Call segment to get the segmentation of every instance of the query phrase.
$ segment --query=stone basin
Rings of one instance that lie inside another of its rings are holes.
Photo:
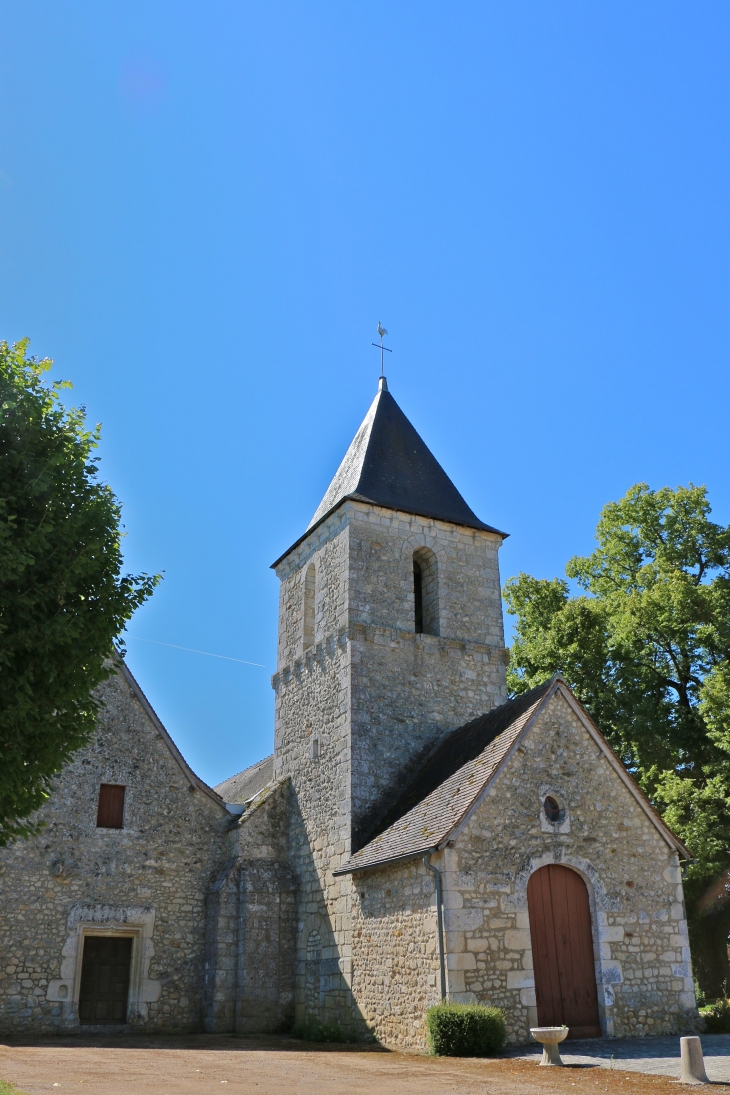
[[[535,1040],[543,1044],[543,1055],[540,1062],[541,1066],[553,1065],[562,1066],[563,1064],[557,1045],[567,1037],[570,1029],[566,1026],[549,1026],[530,1028],[530,1032]]]

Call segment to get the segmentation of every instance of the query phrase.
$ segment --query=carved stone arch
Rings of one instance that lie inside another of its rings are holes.
[[[319,914],[310,914],[304,921],[300,930],[297,946],[296,977],[296,1017],[300,1021],[309,1016],[318,1017],[325,1005],[326,987],[325,966],[323,952],[330,942],[329,922]]]
[[[408,536],[403,543],[404,563],[412,609],[412,627],[415,632],[436,636],[440,635],[440,617],[439,564],[435,538],[425,534]]]
[[[313,647],[315,639],[315,611],[316,589],[316,568],[314,562],[310,561],[305,567],[302,582],[303,612],[302,632],[303,648],[304,652]]]
[[[523,921],[528,937],[531,933],[527,917],[528,909],[527,891],[530,877],[542,867],[556,863],[574,870],[582,879],[586,886],[589,901],[600,1024],[603,1036],[613,1036],[614,1023],[613,1018],[614,992],[612,986],[623,982],[621,963],[611,960],[607,929],[607,912],[619,911],[620,905],[618,898],[609,895],[601,878],[592,863],[584,858],[563,853],[557,858],[552,851],[542,855],[528,858],[515,878],[514,893],[504,904],[523,914]],[[530,970],[534,969],[531,937],[530,949],[525,952],[523,965]]]

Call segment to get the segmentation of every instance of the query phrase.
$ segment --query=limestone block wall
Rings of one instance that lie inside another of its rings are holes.
[[[290,1025],[294,1017],[294,978],[296,931],[296,895],[294,877],[288,865],[288,845],[291,787],[288,779],[278,782],[253,803],[242,817],[238,827],[238,848],[240,871],[239,973],[235,1030],[243,1034],[279,1030]]]
[[[529,1027],[538,1024],[527,892],[530,875],[545,864],[561,863],[577,871],[586,883],[590,902],[600,1022],[605,1036],[656,1034],[697,1029],[697,1015],[678,858],[608,762],[569,704],[560,695],[553,697],[452,846],[433,856],[432,863],[442,870],[447,981],[449,998],[504,1008],[510,1042],[529,1042]],[[439,998],[435,899],[432,882],[419,859],[353,875],[353,992],[360,1011],[377,1036],[389,1044],[418,1048],[425,1047],[424,1010]],[[541,805],[546,794],[555,794],[565,806],[566,817],[556,825],[547,824]]]
[[[250,805],[237,824],[231,840],[235,851],[213,882],[208,897],[204,984],[204,1026],[207,1032],[236,1032],[245,1034],[276,1031],[290,1026],[293,1020],[296,923],[296,900],[294,878],[288,867],[289,780],[282,780],[265,789]]]
[[[407,1047],[424,1047],[426,1040],[424,1017],[426,1009],[440,1000],[440,981],[435,888],[433,878],[419,859],[392,867],[360,873],[353,878],[353,993],[362,1022],[383,1044]],[[435,864],[442,857],[434,857]]]
[[[334,1010],[342,1022],[354,1023],[358,1014],[351,995],[353,891],[349,879],[334,879],[332,873],[358,845],[386,799],[445,732],[505,700],[505,659],[497,553],[500,537],[350,501],[317,528],[276,567],[281,582],[278,663],[275,677],[275,777],[291,779],[290,863],[298,886],[297,1007],[319,1010],[312,990],[305,1008],[306,949],[318,953],[322,980],[321,1006]],[[439,636],[415,635],[412,553],[424,547],[433,552],[438,570]],[[304,623],[314,567],[314,645],[306,647],[312,628]]]
[[[202,1021],[202,978],[207,894],[211,881],[226,858],[229,817],[224,808],[200,789],[194,789],[168,748],[129,681],[118,673],[101,687],[104,708],[95,737],[56,778],[54,791],[40,814],[47,825],[38,837],[0,850],[0,1031],[38,1032],[70,1030],[78,1027],[78,986],[84,932],[132,934],[133,962],[129,1025],[146,1029],[179,1030],[199,1028]],[[115,830],[95,828],[100,783],[126,785],[124,829]]]
[[[501,537],[380,507],[357,504],[353,508],[349,534],[349,636],[351,640],[352,829],[354,849],[361,845],[376,820],[410,771],[444,734],[506,700],[504,643],[498,559]],[[413,553],[425,549],[436,562],[438,592],[438,636],[415,634],[413,575]]]
[[[452,848],[446,849],[444,896],[450,991],[460,998],[504,1007],[512,1041],[527,1041],[529,1028],[537,1022],[527,891],[530,873],[553,861],[574,868],[585,880],[590,900],[600,1018],[605,1035],[657,1034],[693,1028],[697,1019],[680,871],[677,857],[609,764],[566,701],[559,694],[552,699]],[[565,802],[567,818],[557,826],[546,825],[540,802],[550,792]]]
[[[290,779],[288,861],[296,881],[297,899],[295,1012],[299,1021],[309,1015],[351,1026],[354,1022],[351,986],[350,880],[334,880],[331,871],[348,857],[350,848],[350,653],[347,635],[348,597],[349,508],[345,506],[313,532],[276,570],[281,581],[278,666],[272,682],[275,689],[275,777]],[[305,648],[305,598],[308,572],[315,566],[314,646]]]

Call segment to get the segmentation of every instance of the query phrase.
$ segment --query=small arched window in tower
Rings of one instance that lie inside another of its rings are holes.
[[[303,623],[303,647],[305,651],[314,645],[315,625],[315,597],[316,573],[314,564],[310,563],[305,573],[304,590]]]
[[[413,555],[414,626],[415,632],[432,635],[439,635],[439,596],[437,558],[433,551],[427,548],[419,548]]]

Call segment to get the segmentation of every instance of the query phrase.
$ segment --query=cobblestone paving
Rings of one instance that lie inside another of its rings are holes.
[[[566,1065],[591,1065],[609,1069],[614,1068],[676,1078],[680,1076],[680,1043],[678,1035],[629,1039],[610,1039],[580,1040],[564,1043],[561,1047],[561,1057]],[[701,1038],[707,1074],[711,1081],[730,1082],[730,1035],[716,1034],[704,1034]],[[519,1046],[508,1054],[529,1060],[541,1054],[541,1046]]]

